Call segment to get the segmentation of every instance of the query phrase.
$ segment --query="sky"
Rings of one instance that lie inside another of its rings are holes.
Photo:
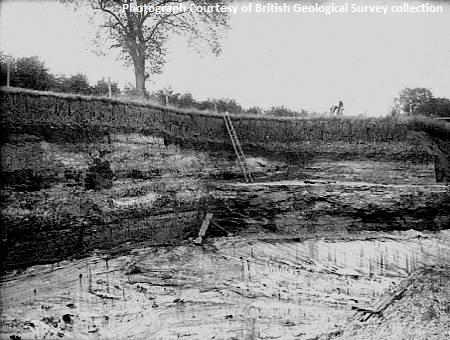
[[[309,13],[238,13],[230,17],[230,28],[222,42],[223,53],[217,57],[207,52],[199,54],[189,48],[183,37],[173,37],[169,42],[169,57],[162,74],[152,76],[146,87],[150,91],[170,86],[176,92],[191,92],[196,99],[217,98],[234,98],[245,107],[258,106],[265,108],[283,105],[296,110],[304,109],[319,112],[326,111],[340,100],[344,103],[344,114],[377,116],[389,114],[394,97],[405,87],[429,87],[436,97],[450,97],[450,5],[448,1],[436,2],[428,1],[431,5],[443,5],[444,13],[393,13],[389,10],[387,14],[335,13],[329,15]],[[52,73],[72,74],[84,73],[92,83],[106,76],[118,81],[120,86],[134,82],[134,71],[117,59],[118,51],[105,49],[106,56],[96,55],[93,43],[96,29],[85,12],[62,5],[56,1],[0,0],[0,50],[18,57],[37,55],[45,61]],[[352,1],[335,0],[327,4],[399,5],[403,2],[386,0]],[[408,1],[412,5],[420,2]]]

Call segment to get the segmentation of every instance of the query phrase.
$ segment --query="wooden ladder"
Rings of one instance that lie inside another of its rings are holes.
[[[234,151],[235,151],[240,168],[245,178],[246,182],[252,182],[253,180],[251,173],[248,168],[245,160],[245,156],[233,125],[230,116],[228,112],[224,112],[223,115],[226,127],[232,143]]]

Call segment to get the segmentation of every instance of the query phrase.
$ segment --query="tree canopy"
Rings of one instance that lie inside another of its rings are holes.
[[[401,90],[398,97],[394,99],[394,113],[402,113],[409,116],[416,115],[421,115],[433,117],[450,117],[450,99],[446,98],[436,98],[428,88],[406,88]]]
[[[411,115],[415,114],[418,108],[422,105],[426,105],[431,101],[433,97],[432,93],[429,89],[425,88],[406,88],[401,90],[397,98],[394,99],[394,109],[403,113],[407,115]]]
[[[206,46],[216,54],[220,53],[220,39],[223,28],[227,26],[228,14],[220,11],[204,12],[190,11],[190,5],[207,6],[224,4],[227,0],[91,0],[87,0],[94,12],[94,15],[101,17],[101,22],[97,36],[99,41],[108,44],[110,48],[120,49],[121,56],[127,64],[133,65],[134,69],[137,94],[141,97],[145,95],[145,81],[152,74],[160,73],[165,62],[167,53],[166,43],[172,34],[179,34],[186,37],[191,46],[198,50]],[[76,0],[60,0],[67,3],[76,3]],[[175,6],[179,9],[184,7],[184,10],[169,10]],[[144,9],[166,9],[164,10],[144,10],[138,11],[139,8]]]
[[[92,88],[92,95],[97,96],[107,96],[109,93],[109,87],[108,83],[109,82],[104,79],[100,79]],[[117,82],[110,82],[111,90],[112,95],[116,95],[120,93],[120,90]]]
[[[68,77],[64,75],[55,75],[50,73],[45,62],[36,56],[20,58],[15,58],[0,52],[0,86],[7,86],[7,64],[9,64],[10,70],[10,86],[38,90],[82,94],[86,95],[105,96],[109,94],[108,82],[103,79],[98,81],[94,86],[91,86],[85,74],[79,73]],[[111,82],[111,91],[113,95],[118,95],[120,92],[117,82]]]
[[[51,90],[53,83],[53,77],[49,72],[45,63],[36,56],[20,58],[16,59],[3,53],[0,55],[1,81],[1,85],[6,85],[6,71],[7,65],[9,62],[10,72],[10,86],[34,89],[39,90]]]

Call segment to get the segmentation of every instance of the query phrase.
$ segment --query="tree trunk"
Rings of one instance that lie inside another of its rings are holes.
[[[138,54],[134,60],[133,59],[135,75],[136,87],[137,94],[140,98],[144,98],[146,93],[145,90],[145,57],[143,53],[142,54]]]

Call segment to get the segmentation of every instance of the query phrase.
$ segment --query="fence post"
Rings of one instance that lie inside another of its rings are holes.
[[[169,104],[169,98],[167,94],[165,96],[166,106],[170,105]]]
[[[8,59],[7,64],[7,73],[6,86],[9,87],[10,87],[10,62]]]
[[[111,98],[112,98],[112,94],[111,83],[110,77],[108,77],[108,97]]]

